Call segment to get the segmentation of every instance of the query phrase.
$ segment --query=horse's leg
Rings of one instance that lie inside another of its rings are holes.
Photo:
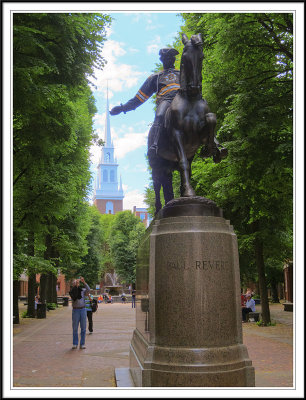
[[[178,158],[178,163],[181,179],[181,197],[191,197],[195,195],[194,191],[190,184],[190,166],[185,153],[183,145],[182,137],[182,133],[177,129],[173,129],[173,135],[175,144],[175,148]]]
[[[172,182],[172,172],[167,172],[165,171],[162,177],[161,184],[162,184],[165,202],[165,204],[166,204],[173,199],[174,199],[173,187]]]
[[[152,174],[153,186],[155,194],[155,216],[162,207],[162,205],[160,199],[160,195],[161,183],[159,175],[156,169],[154,168],[152,168]]]

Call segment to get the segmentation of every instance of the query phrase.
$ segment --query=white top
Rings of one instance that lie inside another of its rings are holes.
[[[252,299],[250,299],[246,301],[246,306],[247,308],[251,308],[252,312],[255,312],[255,303],[254,299],[250,298]]]

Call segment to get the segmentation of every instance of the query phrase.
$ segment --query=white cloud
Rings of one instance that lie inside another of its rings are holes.
[[[110,39],[105,42],[102,52],[103,56],[107,62],[103,70],[95,70],[96,79],[91,81],[96,87],[96,92],[106,92],[107,83],[108,81],[109,93],[109,99],[113,96],[112,92],[119,92],[137,85],[139,78],[144,73],[137,70],[137,66],[118,62],[118,59],[122,56],[126,54],[125,45],[123,42],[118,42]],[[137,49],[133,49],[133,53],[137,51]]]
[[[130,53],[138,53],[141,51],[139,49],[133,48],[129,48],[128,51]]]
[[[154,53],[152,54],[157,54],[159,47],[159,46],[155,44],[152,44],[147,46],[147,51],[149,54]]]
[[[123,204],[123,208],[126,210],[133,210],[133,206],[135,206],[138,208],[146,208],[147,206],[144,202],[144,194],[139,192],[138,190],[130,190],[132,191],[127,191],[124,195]]]
[[[147,51],[150,55],[152,53],[157,54],[159,49],[161,45],[161,37],[158,35],[157,34],[147,46]]]
[[[132,127],[127,127],[126,129],[122,126],[120,132],[111,127],[111,136],[114,144],[115,152],[115,156],[118,160],[124,158],[128,153],[133,151],[143,146],[147,146],[148,129],[143,132],[134,132]],[[97,114],[95,120],[96,125],[100,125],[95,130],[96,134],[102,139],[104,140],[105,124],[105,113],[101,114]],[[92,145],[90,150],[91,156],[90,158],[93,165],[96,166],[98,164],[101,152],[101,147],[96,145]],[[142,165],[138,167],[141,171],[145,171],[145,167],[146,166]],[[121,137],[122,131],[126,132]]]
[[[150,19],[151,15],[151,13],[148,13],[142,12],[140,13],[128,13],[128,15],[134,17],[131,20],[132,23],[137,23],[141,21],[143,19],[145,19],[144,23],[146,20]]]
[[[139,133],[131,132],[130,133],[126,133],[122,138],[114,138],[114,141],[115,153],[118,160],[122,158],[128,153],[140,147],[145,146],[146,146],[147,142],[147,138],[148,132]]]

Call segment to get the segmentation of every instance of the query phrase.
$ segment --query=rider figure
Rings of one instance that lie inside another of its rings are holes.
[[[148,137],[148,155],[152,156],[156,155],[160,129],[162,125],[165,113],[180,87],[180,71],[175,69],[174,65],[176,55],[179,55],[178,51],[172,48],[164,48],[159,51],[160,60],[163,62],[163,70],[148,77],[147,79],[140,88],[135,96],[126,103],[126,104],[114,107],[110,112],[111,115],[116,115],[122,112],[126,113],[128,111],[134,110],[143,103],[155,93],[156,93],[156,103],[157,105],[155,117],[153,124],[150,129]]]

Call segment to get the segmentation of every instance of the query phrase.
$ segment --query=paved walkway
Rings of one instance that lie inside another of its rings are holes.
[[[49,311],[46,319],[23,319],[20,325],[14,325],[13,352],[13,387],[115,387],[114,368],[125,368],[129,366],[129,347],[135,325],[135,309],[131,309],[131,304],[115,304],[103,304],[94,315],[94,333],[86,336],[86,350],[72,350],[72,337],[71,306]],[[271,305],[271,313],[272,319],[282,322],[270,327],[259,327],[254,323],[243,324],[243,339],[248,349],[249,355],[255,369],[257,387],[293,387],[293,339],[292,312],[284,312],[282,305]]]

